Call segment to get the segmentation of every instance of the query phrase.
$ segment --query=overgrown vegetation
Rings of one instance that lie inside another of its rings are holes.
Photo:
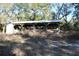
[[[3,26],[7,24],[6,23],[8,20],[9,19],[13,21],[28,21],[32,20],[30,21],[43,20],[62,20],[65,22],[59,23],[55,23],[49,24],[51,23],[46,24],[42,23],[44,24],[32,24],[30,25],[26,24],[22,25],[22,26],[26,28],[22,28],[21,28],[20,24],[18,24],[15,26],[13,27],[20,29],[20,31],[23,30],[22,33],[19,33],[10,35],[2,34],[1,32],[0,37],[0,55],[4,56],[5,55],[12,55],[21,56],[23,55],[28,56],[32,56],[43,55],[41,56],[53,55],[57,56],[62,55],[79,55],[79,4],[75,3],[76,4],[71,3],[67,4],[68,3],[54,3],[56,4],[52,3],[51,4],[49,3],[33,3],[35,4],[31,3],[30,4],[26,3],[28,4],[22,3],[16,3],[12,4],[0,4],[0,30],[2,33],[3,29],[5,31],[3,27]],[[64,30],[58,33],[58,30],[54,30],[54,28],[56,29],[57,27],[61,29],[62,30]],[[39,28],[37,29],[33,28],[34,26],[32,25],[35,25],[36,28]],[[32,30],[31,28],[30,28],[28,27],[32,27]],[[43,30],[44,29],[46,30]]]

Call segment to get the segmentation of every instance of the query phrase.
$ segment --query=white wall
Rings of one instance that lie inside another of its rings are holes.
[[[6,34],[13,34],[14,32],[14,25],[11,23],[10,23],[6,25]]]

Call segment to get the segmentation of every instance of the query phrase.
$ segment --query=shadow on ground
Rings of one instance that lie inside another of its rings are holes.
[[[45,36],[47,37],[37,36],[30,36],[27,34],[22,35],[22,36],[25,41],[25,43],[19,44],[15,44],[14,42],[14,45],[6,46],[0,46],[0,55],[3,56],[1,55],[5,56],[10,55],[8,56],[12,55],[16,55],[21,56],[21,55],[28,56],[79,56],[79,34],[78,33],[74,33],[74,34],[66,36],[67,35],[63,35],[62,37],[51,35],[53,34],[49,35]]]

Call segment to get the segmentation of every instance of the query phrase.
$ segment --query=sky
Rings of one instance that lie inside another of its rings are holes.
[[[69,9],[71,12],[67,17],[67,21],[70,21],[72,18],[74,10],[75,10],[74,7],[72,7]],[[55,3],[54,5],[56,6],[52,6],[51,11],[56,12],[57,12],[57,8]],[[60,7],[62,4],[63,3],[60,3]]]

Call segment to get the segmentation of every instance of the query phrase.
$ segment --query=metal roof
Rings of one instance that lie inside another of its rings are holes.
[[[38,21],[18,21],[10,22],[14,24],[18,24],[29,23],[27,24],[31,23],[29,24],[34,23],[47,23],[58,22],[63,22],[63,20],[42,20]],[[6,24],[6,22],[1,22],[1,24]]]
[[[21,23],[47,23],[58,22],[63,22],[63,20],[41,20],[39,21],[23,21],[13,22],[14,24]]]

